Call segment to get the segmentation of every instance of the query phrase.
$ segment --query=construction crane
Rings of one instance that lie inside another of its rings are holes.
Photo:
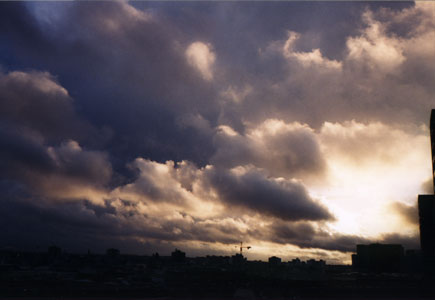
[[[250,246],[243,246],[243,242],[240,242],[240,246],[239,249],[240,251],[240,255],[242,255],[243,249],[249,249],[252,247]],[[239,246],[234,246],[237,248]]]

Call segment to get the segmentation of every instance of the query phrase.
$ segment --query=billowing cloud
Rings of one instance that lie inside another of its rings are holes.
[[[425,154],[429,154],[430,148],[428,144],[429,141],[427,128],[408,128],[393,127],[379,122],[366,124],[357,122],[353,120],[340,123],[333,123],[325,122],[322,127],[320,133],[321,142],[325,149],[328,155],[335,155],[348,162],[357,164],[361,163],[376,164],[386,163],[397,164],[397,162],[406,158],[415,159],[416,157],[409,153],[410,145],[419,146]]]
[[[317,138],[313,130],[309,126],[295,122],[289,124],[280,120],[270,119],[256,126],[248,127],[243,135],[238,133],[228,126],[220,126],[215,137],[215,144],[217,149],[211,160],[212,164],[229,168],[239,166],[253,165],[264,170],[268,173],[276,177],[284,177],[288,178],[314,175],[318,176],[324,171],[325,163]]]
[[[419,220],[418,211],[417,205],[408,205],[400,202],[396,202],[391,205],[391,208],[400,214],[405,220],[407,222],[414,225],[418,225],[419,224]]]
[[[93,145],[100,145],[105,138],[101,133],[87,122],[82,120],[76,113],[73,106],[73,101],[66,89],[61,86],[52,75],[46,72],[16,72],[0,75],[0,99],[1,111],[0,138],[2,161],[0,170],[2,179],[11,179],[24,183],[41,196],[45,197],[65,199],[87,197],[93,201],[102,201],[98,196],[98,190],[102,190],[111,181],[112,169],[107,154],[101,151],[84,150],[74,138]]]
[[[241,167],[237,169],[229,170],[211,166],[199,169],[186,162],[176,165],[170,161],[162,164],[141,159],[137,159],[133,165],[139,169],[139,176],[134,182],[117,189],[113,195],[123,199],[131,199],[152,205],[159,202],[174,205],[191,212],[196,211],[198,216],[211,214],[215,206],[220,203],[230,209],[242,207],[249,214],[267,215],[289,221],[302,220],[324,220],[333,219],[332,214],[319,203],[311,198],[302,184],[292,180],[268,178],[261,172]],[[208,206],[209,212],[205,211]]]
[[[98,202],[102,201],[98,191],[104,189],[108,184],[112,174],[111,165],[106,154],[102,152],[83,150],[77,142],[72,140],[66,141],[58,146],[46,146],[36,137],[29,133],[22,133],[5,128],[0,128],[0,134],[1,154],[4,159],[0,165],[1,179],[12,179],[24,183],[40,196],[58,199],[83,198]]]
[[[303,33],[291,30],[287,32],[287,37],[269,42],[266,46],[260,48],[259,57],[263,68],[273,64],[276,71],[261,80],[250,82],[256,88],[244,102],[243,108],[238,110],[245,118],[256,122],[264,120],[269,114],[289,122],[296,120],[317,128],[325,121],[332,122],[342,122],[351,120],[393,123],[413,123],[418,125],[427,118],[432,104],[431,95],[434,86],[428,83],[433,79],[434,70],[432,45],[433,23],[431,19],[432,4],[403,9],[399,11],[384,9],[377,11],[367,10],[361,14],[362,27],[347,37],[340,59],[333,59],[322,54],[322,49],[307,48],[297,42],[304,38]],[[417,56],[413,49],[425,49]],[[400,25],[400,30],[391,31]]]
[[[419,236],[418,234],[410,235],[403,235],[399,233],[391,233],[389,234],[384,234],[380,240],[380,241],[384,243],[395,244],[399,244],[403,245],[405,249],[420,249]]]
[[[366,67],[375,72],[386,73],[394,73],[400,65],[405,61],[405,58],[400,40],[396,38],[387,36],[383,30],[382,24],[376,20],[374,20],[371,12],[367,11],[363,16],[364,20],[368,25],[368,26],[359,37],[352,37],[347,40],[348,55],[347,59],[351,61],[355,61],[358,66],[363,68]]]
[[[316,201],[312,200],[304,186],[297,182],[289,180],[265,178],[263,174],[256,171],[237,169],[229,172],[217,169],[207,170],[206,175],[222,200],[231,205],[238,206],[254,210],[259,213],[278,217],[284,220],[329,220],[334,218],[329,211]]]
[[[90,142],[89,137],[102,139],[97,137],[97,131],[87,122],[80,119],[76,113],[73,104],[73,100],[66,89],[59,84],[54,76],[47,72],[30,72],[15,71],[5,74],[0,72],[0,116],[3,124],[7,123],[26,128],[41,133],[44,138],[52,142],[61,142],[65,137],[82,140],[88,139],[87,142]]]
[[[188,63],[198,71],[202,76],[206,80],[211,80],[213,77],[213,72],[212,68],[216,58],[216,56],[212,51],[210,46],[202,42],[194,42],[188,46],[185,53]]]
[[[309,66],[322,67],[328,69],[341,69],[342,66],[341,63],[335,60],[330,60],[324,57],[319,49],[315,49],[310,52],[300,52],[294,51],[294,42],[300,38],[300,34],[290,31],[288,33],[288,38],[285,42],[282,48],[282,52],[284,56],[288,59],[294,59],[304,67],[311,67]]]

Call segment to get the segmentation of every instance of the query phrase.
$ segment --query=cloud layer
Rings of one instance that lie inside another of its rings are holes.
[[[1,247],[36,248],[54,243],[78,251],[115,246],[126,252],[167,252],[177,245],[195,254],[231,252],[233,244],[243,241],[251,243],[253,257],[264,259],[273,252],[288,251],[287,257],[326,256],[328,260],[346,262],[355,245],[372,241],[401,242],[408,247],[416,247],[415,200],[431,173],[427,121],[433,104],[435,64],[434,4],[421,2],[413,3],[224,3],[182,4],[113,2],[33,3],[0,3],[0,186],[4,197],[0,200],[2,224],[12,230],[3,234]]]

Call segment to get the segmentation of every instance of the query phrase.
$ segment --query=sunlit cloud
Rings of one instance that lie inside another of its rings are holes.
[[[324,57],[319,49],[315,49],[310,52],[299,52],[294,50],[294,43],[300,38],[300,34],[290,31],[288,33],[288,38],[285,42],[283,49],[283,54],[286,58],[290,59],[294,58],[295,59],[304,66],[307,67],[313,65],[316,67],[322,67],[334,69],[341,69],[342,63],[335,60],[330,60]]]
[[[215,53],[211,49],[209,45],[202,42],[194,42],[188,46],[185,53],[188,63],[198,71],[202,76],[205,80],[209,80],[213,79],[213,67],[216,57]]]
[[[349,52],[347,58],[352,61],[357,61],[358,66],[367,66],[375,72],[388,73],[394,72],[405,60],[401,43],[398,38],[388,37],[385,33],[382,23],[374,20],[371,11],[366,11],[363,16],[363,19],[368,26],[360,36],[347,39],[347,47]]]

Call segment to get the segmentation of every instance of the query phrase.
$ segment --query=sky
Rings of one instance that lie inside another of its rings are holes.
[[[407,249],[420,248],[416,200],[419,193],[433,193],[428,122],[431,109],[435,107],[435,2],[206,2],[135,2],[115,1],[93,2],[38,2],[0,2],[0,226],[0,248],[43,252],[49,245],[58,245],[66,251],[103,253],[107,248],[118,248],[122,253],[167,255],[177,247],[191,256],[235,254],[240,240],[253,248],[243,253],[251,260],[278,256],[285,260],[314,258],[333,263],[350,263],[350,255],[360,243],[400,243]]]

